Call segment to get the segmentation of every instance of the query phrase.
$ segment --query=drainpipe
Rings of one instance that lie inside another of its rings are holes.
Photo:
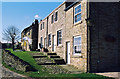
[[[87,25],[87,72],[90,72],[90,13],[89,2],[90,4],[89,0],[87,2],[87,17],[86,21]]]
[[[47,24],[46,33],[47,45],[46,45],[48,49],[48,23],[49,15],[47,18]]]

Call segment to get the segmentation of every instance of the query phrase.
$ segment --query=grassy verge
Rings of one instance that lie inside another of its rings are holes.
[[[90,73],[86,73],[74,74],[49,74],[49,73],[45,71],[41,71],[43,70],[42,66],[38,65],[31,55],[30,56],[31,51],[12,51],[12,49],[6,49],[12,52],[10,53],[12,53],[17,56],[21,59],[29,63],[30,64],[39,71],[39,73],[37,72],[24,72],[16,70],[15,69],[10,67],[3,62],[3,64],[6,68],[10,69],[10,70],[18,73],[21,74],[31,77],[52,77],[51,79],[53,79],[54,76],[56,78],[63,78],[61,79],[68,77],[70,78],[68,79],[73,78],[88,79],[114,79],[112,78],[106,77],[94,74]],[[33,52],[31,53],[35,53],[37,52]]]

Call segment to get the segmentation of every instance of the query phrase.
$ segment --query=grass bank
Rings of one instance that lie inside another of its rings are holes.
[[[103,76],[90,73],[86,73],[74,74],[49,74],[48,72],[44,71],[42,70],[44,70],[41,65],[38,65],[31,55],[30,53],[38,53],[34,51],[14,51],[11,49],[6,49],[12,52],[10,53],[12,53],[17,56],[21,59],[27,62],[31,65],[36,69],[39,71],[35,72],[24,72],[16,70],[15,69],[10,67],[3,62],[3,65],[7,68],[11,70],[20,74],[21,74],[31,77],[48,77],[52,79],[53,79],[54,76],[55,79],[58,78],[63,78],[61,79],[65,78],[68,78],[69,76],[69,79],[73,78],[71,79],[75,78],[86,79],[114,79],[112,78],[111,78]]]

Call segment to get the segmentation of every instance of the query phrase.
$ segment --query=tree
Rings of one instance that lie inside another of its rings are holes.
[[[13,52],[14,50],[14,45],[16,40],[17,42],[20,38],[20,32],[18,28],[14,26],[10,26],[12,27],[8,27],[7,29],[3,30],[3,40],[5,40],[11,42],[12,42]]]

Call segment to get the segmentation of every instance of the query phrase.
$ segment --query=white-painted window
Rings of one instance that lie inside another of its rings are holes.
[[[44,21],[42,24],[44,30]]]
[[[74,54],[80,54],[81,52],[81,36],[77,36],[73,37],[74,42],[73,40],[73,46]]]
[[[53,23],[54,19],[53,20],[54,16],[52,14],[51,19],[51,23]]]
[[[74,23],[76,23],[80,21],[81,21],[81,4],[77,5],[74,9]]]
[[[41,25],[41,31],[42,29],[42,23]]]
[[[62,30],[58,30],[60,31],[57,31],[57,45],[62,44]]]
[[[51,46],[51,34],[49,34],[48,37],[48,45]]]

